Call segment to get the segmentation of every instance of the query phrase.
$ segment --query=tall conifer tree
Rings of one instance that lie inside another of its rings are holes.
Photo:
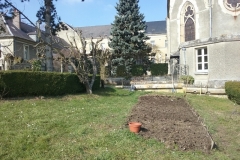
[[[145,35],[146,25],[144,19],[144,15],[139,12],[140,8],[138,4],[140,0],[119,0],[116,6],[117,14],[114,21],[112,25],[111,34],[112,38],[110,38],[109,46],[111,47],[113,52],[112,55],[112,69],[113,73],[116,73],[117,66],[123,65],[126,69],[126,76],[131,76],[131,71],[132,65],[136,64],[142,64],[147,62],[148,60],[147,52],[149,52],[149,48],[145,42],[149,38]]]

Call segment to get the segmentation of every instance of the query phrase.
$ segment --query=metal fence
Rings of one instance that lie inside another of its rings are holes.
[[[170,68],[170,73],[173,77],[173,81],[175,82],[179,82],[182,75],[189,75],[189,67],[188,65],[180,64],[176,64],[178,63],[173,61],[170,63],[170,67],[169,70]]]

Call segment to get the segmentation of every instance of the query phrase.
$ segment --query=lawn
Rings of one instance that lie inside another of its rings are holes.
[[[240,156],[240,107],[236,105],[227,99],[218,98],[202,95],[187,95],[186,98],[193,107],[204,120],[217,146],[210,154],[193,151],[186,152],[166,148],[164,144],[153,139],[145,139],[138,135],[130,133],[126,125],[126,119],[132,108],[137,102],[139,96],[147,94],[147,92],[131,92],[128,90],[117,89],[109,87],[96,92],[92,95],[81,94],[77,95],[70,95],[59,97],[44,97],[44,100],[38,97],[34,97],[0,100],[0,159],[47,159],[45,160],[54,159],[100,159],[104,160],[109,159],[144,159],[156,160],[163,159],[190,159],[188,160],[197,159],[217,159],[221,160],[230,159],[238,159]],[[184,97],[180,93],[174,96]],[[164,93],[153,93],[156,94],[166,94]]]

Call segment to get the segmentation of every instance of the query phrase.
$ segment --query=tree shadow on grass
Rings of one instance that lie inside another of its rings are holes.
[[[117,89],[113,86],[107,86],[104,88],[100,88],[96,90],[93,90],[93,95],[104,96],[128,96],[133,95],[135,91],[131,91],[128,89],[121,89],[126,91],[122,91],[118,89]],[[47,96],[27,96],[9,97],[4,97],[2,100],[35,100],[55,99],[63,99],[70,96],[74,96],[72,97],[86,95],[88,94],[84,92],[81,93],[69,94],[64,95],[52,96],[45,95]]]

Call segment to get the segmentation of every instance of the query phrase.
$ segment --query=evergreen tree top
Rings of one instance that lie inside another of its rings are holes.
[[[115,27],[118,30],[125,31],[123,30],[128,30],[134,33],[134,35],[138,34],[140,32],[145,32],[146,28],[146,25],[144,19],[145,18],[143,14],[140,13],[140,8],[138,4],[139,0],[119,0],[119,2],[116,7],[115,7],[117,11],[117,16],[116,14],[115,19],[112,25],[113,25],[113,32]]]
[[[117,14],[113,23],[112,24],[112,28],[110,34],[113,36],[110,39],[109,45],[112,49],[112,64],[113,70],[113,74],[116,70],[116,67],[120,65],[124,65],[126,69],[126,73],[129,77],[131,74],[131,69],[133,64],[139,63],[144,64],[148,61],[148,57],[147,52],[148,54],[149,48],[145,43],[149,38],[145,35],[146,27],[146,23],[144,20],[144,15],[140,13],[139,0],[119,0],[116,6]]]

